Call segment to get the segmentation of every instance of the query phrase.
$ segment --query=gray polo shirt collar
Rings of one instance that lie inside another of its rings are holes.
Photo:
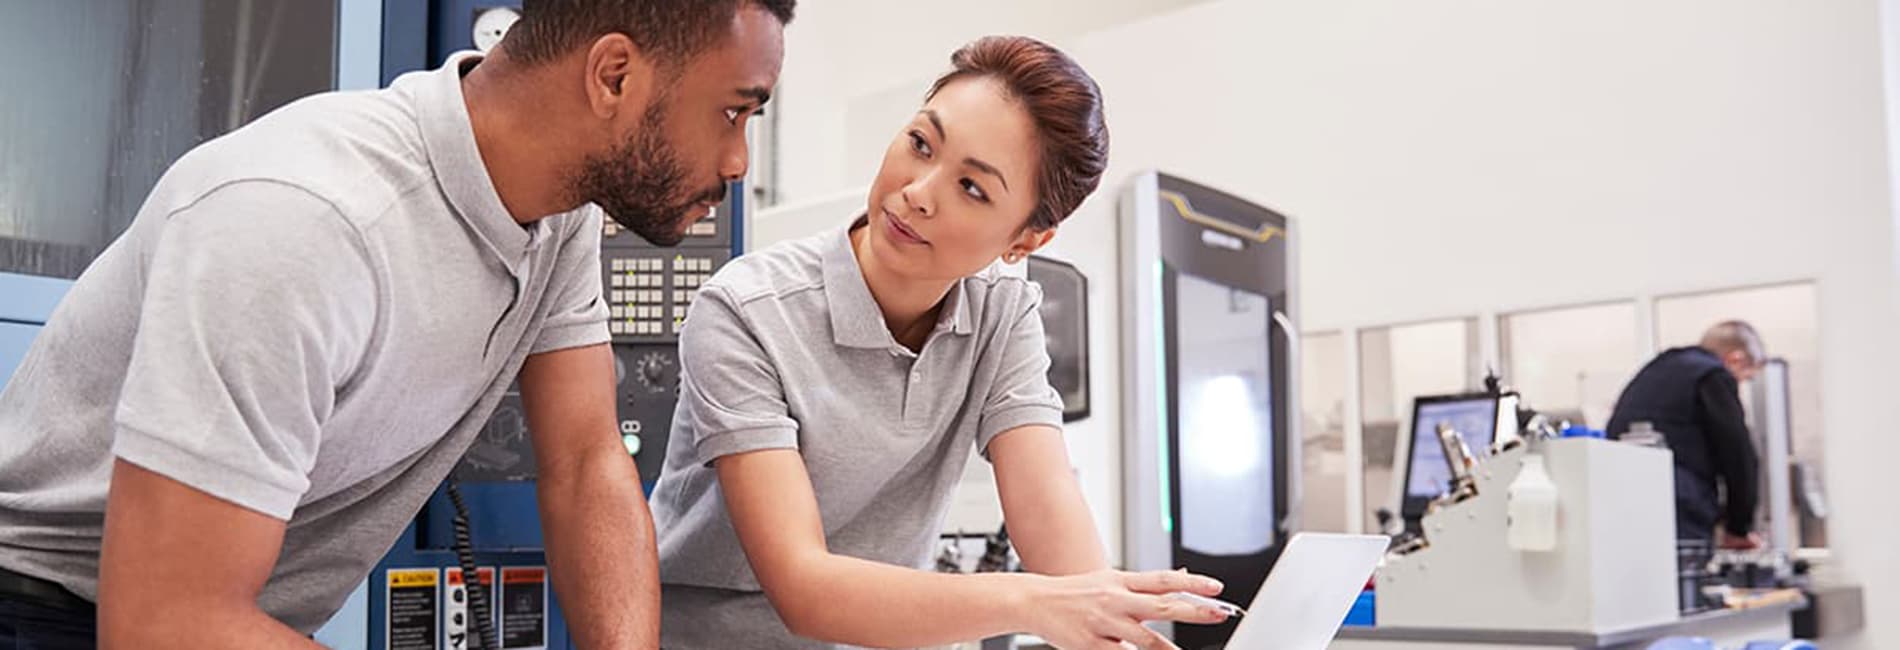
[[[861,217],[830,237],[822,259],[825,292],[835,343],[841,346],[856,348],[902,350],[883,321],[882,313],[869,290],[851,243],[851,231],[867,221]],[[970,335],[975,331],[962,281],[953,284],[945,298],[946,304],[933,335],[948,328],[957,335]]]
[[[458,215],[484,242],[513,275],[521,276],[528,249],[545,238],[545,219],[524,227],[511,216],[501,202],[477,147],[462,89],[462,75],[481,55],[471,52],[455,54],[420,87],[418,103],[422,140],[440,187]]]

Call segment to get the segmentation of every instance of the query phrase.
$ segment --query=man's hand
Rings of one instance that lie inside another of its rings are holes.
[[[1724,529],[1717,529],[1717,547],[1725,550],[1755,550],[1764,546],[1765,542],[1759,533],[1752,532],[1745,536],[1738,537],[1730,534]]]

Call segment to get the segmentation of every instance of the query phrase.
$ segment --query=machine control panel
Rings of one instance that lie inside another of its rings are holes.
[[[656,481],[661,469],[679,389],[678,337],[700,288],[733,257],[735,207],[732,198],[690,227],[684,240],[674,247],[656,247],[602,215],[601,289],[609,307],[607,328],[612,341],[619,434],[646,482]],[[454,473],[462,481],[519,481],[535,479],[531,440],[517,387],[510,387],[493,416]],[[728,196],[743,196],[736,184]]]
[[[735,198],[744,195],[736,184],[725,202],[689,228],[684,239],[675,247],[657,247],[603,217],[601,254],[603,293],[610,309],[608,327],[615,357],[616,395],[621,439],[635,460],[643,481],[656,481],[661,470],[679,392],[680,370],[678,338],[700,289],[733,258]]]

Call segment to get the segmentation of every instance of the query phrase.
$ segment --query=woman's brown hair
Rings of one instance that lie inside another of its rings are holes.
[[[926,98],[926,102],[952,81],[967,78],[989,78],[997,81],[1025,108],[1037,132],[1040,169],[1037,175],[1037,204],[1026,224],[1031,230],[1049,230],[1064,220],[1096,189],[1107,165],[1109,138],[1103,115],[1103,100],[1097,83],[1074,61],[1058,49],[1040,41],[1021,36],[993,36],[981,38],[957,50],[951,57],[953,69],[935,81]]]

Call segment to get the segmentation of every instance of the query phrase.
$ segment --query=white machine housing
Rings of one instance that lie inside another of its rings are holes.
[[[1490,458],[1477,470],[1478,497],[1427,514],[1422,525],[1429,547],[1389,559],[1377,578],[1376,617],[1378,626],[1601,633],[1678,620],[1672,456],[1668,450],[1580,437],[1534,443],[1559,494],[1559,543],[1554,551],[1524,553],[1507,546],[1508,489],[1531,450],[1523,445]]]

